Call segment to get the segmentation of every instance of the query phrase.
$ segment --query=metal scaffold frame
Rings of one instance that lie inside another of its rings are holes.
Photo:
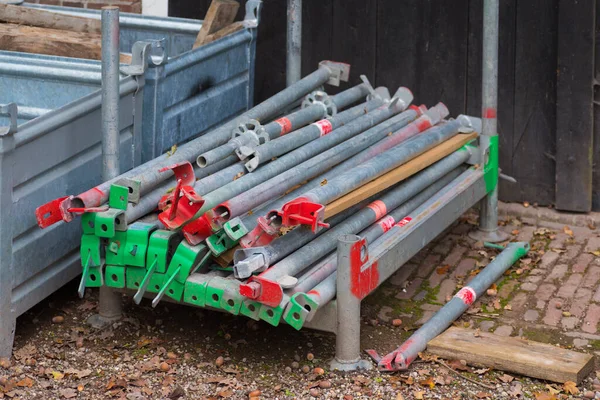
[[[370,244],[365,239],[355,235],[342,235],[339,239],[337,253],[336,299],[319,308],[314,317],[305,323],[304,327],[336,333],[336,354],[331,363],[331,368],[345,371],[372,367],[370,361],[361,358],[360,343],[360,307],[361,301],[464,213],[476,204],[480,204],[480,229],[471,235],[479,240],[499,242],[507,239],[498,228],[498,144],[497,123],[499,0],[484,0],[482,104],[483,127],[477,147],[468,163],[472,166],[456,178],[448,185],[398,223],[384,235]],[[288,0],[287,85],[298,79],[301,62],[301,0]]]

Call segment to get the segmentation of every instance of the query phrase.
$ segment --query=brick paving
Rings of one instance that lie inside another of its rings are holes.
[[[505,336],[517,336],[600,353],[600,231],[579,227],[566,227],[562,224],[540,222],[534,226],[534,219],[506,217],[501,229],[510,234],[512,241],[521,240],[530,242],[532,250],[525,259],[517,263],[496,283],[498,291],[481,297],[457,324],[492,332]],[[497,251],[485,248],[468,237],[465,233],[477,227],[471,223],[477,216],[467,215],[457,224],[430,244],[410,261],[411,266],[397,273],[384,287],[387,293],[395,293],[394,304],[384,305],[386,318],[402,316],[409,326],[416,327],[426,321],[484,266],[488,264]]]

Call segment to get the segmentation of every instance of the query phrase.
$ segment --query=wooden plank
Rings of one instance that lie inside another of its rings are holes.
[[[503,337],[482,331],[476,336],[474,330],[452,327],[428,343],[427,351],[444,358],[465,360],[468,364],[476,366],[483,366],[545,380],[563,383],[569,381],[579,384],[594,368],[594,359],[592,355],[580,353],[550,345],[512,337]]]
[[[234,0],[213,0],[204,19],[200,30],[193,46],[195,48],[207,43],[207,37],[214,34],[232,23],[236,16],[240,4]]]
[[[64,31],[52,29],[23,26],[12,24],[0,24],[0,49],[4,50],[69,57],[100,60],[101,58],[101,37],[97,34]],[[121,62],[126,63],[131,63],[131,56],[123,54],[121,57]]]
[[[72,32],[101,33],[101,21],[99,20],[75,16],[66,15],[28,7],[0,4],[0,21],[5,22],[23,25],[71,31]]]
[[[592,156],[593,134],[593,95],[595,50],[594,45],[596,0],[582,0],[575,2],[567,0],[558,0],[558,68],[556,108],[556,208],[560,210],[583,212],[589,212],[592,208],[592,177],[593,163]]]
[[[391,171],[370,182],[327,205],[325,211],[325,219],[329,218],[366,199],[390,187],[424,169],[450,154],[474,139],[479,135],[475,132],[468,134],[459,134]]]
[[[519,198],[541,204],[554,204],[555,192],[556,117],[556,89],[557,31],[556,27],[557,15],[557,0],[530,0],[517,2],[516,21],[515,76],[514,111],[514,137],[512,148],[511,172],[518,182]]]
[[[204,39],[203,44],[204,45],[231,34],[243,29],[244,27],[244,21],[239,21],[233,23],[222,29],[213,34],[209,35]]]

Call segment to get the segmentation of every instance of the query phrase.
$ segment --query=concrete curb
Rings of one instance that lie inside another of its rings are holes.
[[[582,213],[574,213],[562,212],[545,207],[532,207],[534,206],[525,207],[519,203],[509,203],[499,202],[498,210],[501,217],[510,216],[524,217],[534,219],[536,224],[541,221],[558,223],[572,226],[587,227],[600,225],[600,213],[596,212],[591,212],[586,214]]]

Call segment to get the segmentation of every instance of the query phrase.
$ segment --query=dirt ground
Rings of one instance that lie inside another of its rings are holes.
[[[343,373],[329,371],[328,362],[334,355],[335,339],[333,335],[306,330],[299,332],[283,324],[276,328],[267,324],[221,313],[166,303],[152,309],[148,300],[137,307],[124,295],[124,317],[104,331],[93,331],[84,321],[97,310],[97,291],[88,290],[84,300],[77,298],[77,282],[72,282],[18,319],[13,359],[0,361],[0,398],[25,399],[294,399],[492,399],[527,398],[542,400],[573,398],[600,398],[600,381],[594,373],[577,387],[536,380],[492,370],[467,366],[459,360],[440,360],[425,354],[403,373],[380,373],[376,371]],[[497,253],[467,239],[465,233],[473,227],[473,216],[466,216],[462,222],[430,245],[410,262],[418,267],[393,278],[363,302],[362,349],[374,348],[382,353],[392,351],[447,300],[446,288],[451,295],[466,277],[456,272],[463,268],[469,275]],[[517,264],[501,283],[515,289],[508,293],[485,296],[456,325],[525,337],[591,353],[598,351],[594,334],[586,333],[587,307],[571,329],[558,320],[555,327],[540,312],[539,319],[523,326],[511,312],[511,305],[523,291],[535,302],[536,290],[525,290],[533,271],[543,264],[543,253],[553,251],[547,247],[559,234],[583,248],[598,236],[594,228],[568,235],[564,228],[547,229],[536,235],[540,228],[512,218],[503,228],[520,240],[531,240],[535,253],[530,256],[532,267]],[[547,266],[547,273],[552,274],[560,264],[560,259]],[[447,265],[447,260],[458,249],[462,255]],[[556,281],[557,287],[571,278],[568,274]],[[541,309],[550,311],[552,301],[546,301]],[[526,300],[522,310],[536,308]],[[595,257],[584,270],[591,270],[596,262]],[[502,307],[493,307],[497,299]]]

